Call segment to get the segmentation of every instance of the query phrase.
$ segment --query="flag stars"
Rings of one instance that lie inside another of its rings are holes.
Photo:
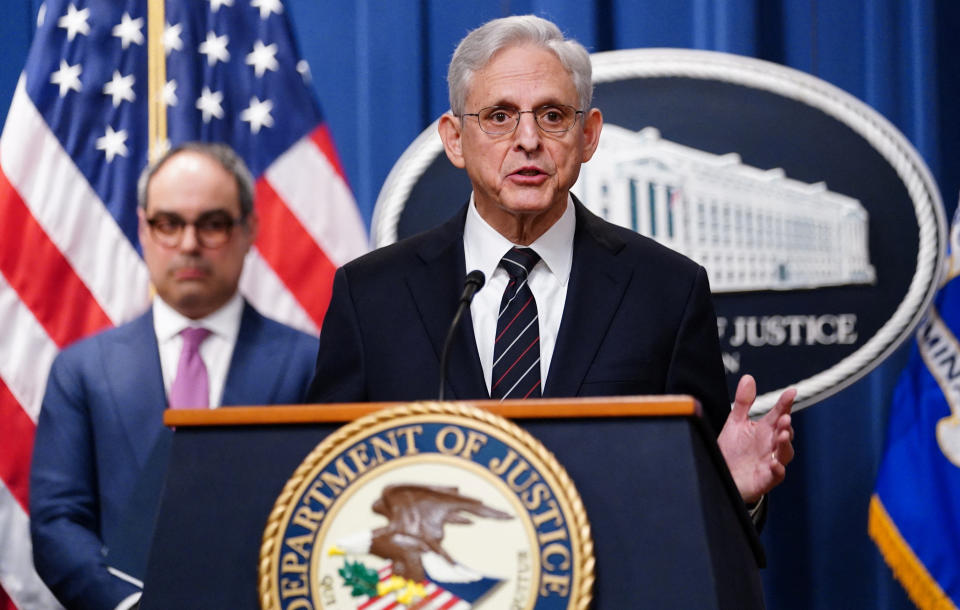
[[[62,99],[70,90],[81,92],[81,83],[79,77],[82,72],[82,64],[78,64],[71,66],[64,60],[61,60],[59,69],[51,74],[50,81],[51,83],[59,86],[59,95]]]
[[[178,24],[172,25],[166,22],[163,34],[163,44],[167,57],[174,50],[180,51],[184,47],[181,39],[182,25]]]
[[[44,1],[41,5],[38,11],[37,18],[37,29],[41,28],[45,24],[47,9],[46,3]]]
[[[266,70],[277,71],[279,66],[276,57],[278,50],[277,44],[264,45],[262,41],[258,40],[254,44],[252,52],[246,56],[246,64],[253,66],[257,77],[262,77]]]
[[[120,38],[123,49],[127,49],[131,43],[142,45],[144,41],[144,37],[141,31],[144,22],[142,18],[132,19],[129,14],[125,12],[122,17],[121,22],[112,29],[112,36]]]
[[[210,0],[211,10],[215,14],[222,6],[228,6],[233,7],[234,1],[232,0]]]
[[[133,88],[135,82],[135,78],[133,74],[122,76],[118,70],[115,70],[111,81],[107,82],[103,89],[103,93],[112,97],[112,103],[115,108],[119,106],[123,101],[133,102],[136,97]]]
[[[273,13],[279,14],[282,13],[283,8],[280,0],[251,0],[251,6],[254,8],[258,8],[260,12],[260,19],[265,20]]]
[[[177,105],[179,100],[176,94],[177,85],[177,81],[174,79],[165,83],[162,93],[162,98],[165,105],[169,107],[173,107]]]
[[[207,56],[208,66],[214,66],[219,61],[226,62],[230,60],[230,55],[227,49],[228,39],[228,35],[217,36],[213,31],[207,33],[207,39],[199,45],[199,52]]]
[[[250,102],[250,106],[240,113],[240,119],[245,122],[249,122],[252,134],[257,134],[262,127],[272,127],[274,123],[270,112],[273,107],[273,102],[269,100],[260,101],[257,96],[253,96]]]
[[[309,63],[305,60],[302,59],[297,62],[296,67],[296,71],[300,74],[302,78],[305,82],[309,83],[311,79],[311,73]]]
[[[96,140],[96,149],[104,152],[108,163],[113,161],[115,156],[127,157],[128,151],[126,144],[127,134],[126,130],[114,131],[112,127],[108,125],[106,128],[105,135]]]
[[[66,30],[68,41],[73,41],[77,34],[88,35],[91,28],[87,22],[90,12],[88,8],[78,10],[72,2],[67,9],[67,14],[61,17],[58,21],[58,26]]]
[[[209,88],[204,86],[201,94],[196,103],[196,108],[202,111],[202,119],[204,123],[209,123],[212,118],[223,118],[224,112],[222,107],[223,95],[221,92],[212,92]]]

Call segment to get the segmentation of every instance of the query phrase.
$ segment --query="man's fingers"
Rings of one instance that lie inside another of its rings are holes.
[[[740,380],[737,387],[731,417],[737,420],[746,420],[749,410],[756,398],[756,384],[754,378],[750,375],[743,375]]]
[[[779,419],[785,415],[789,417],[797,391],[795,388],[789,388],[781,394],[773,407],[767,412],[763,418],[770,425],[776,427],[780,427]]]
[[[777,461],[784,466],[788,464],[793,460],[795,453],[793,448],[791,444],[784,444],[776,450]]]
[[[769,486],[766,486],[764,493],[768,493],[785,479],[786,471],[786,467],[781,463],[772,464],[771,471],[773,480]]]
[[[792,406],[797,394],[797,390],[794,388],[787,388],[780,396],[771,411],[777,413],[777,417],[783,414],[787,414],[791,412]]]
[[[781,430],[787,430],[789,433],[789,441],[792,442],[794,438],[794,430],[792,427],[792,420],[790,414],[785,414],[778,420],[777,424],[777,428]]]
[[[794,449],[791,442],[792,433],[792,429],[781,429],[776,438],[776,447],[774,453],[779,463],[785,466],[791,462],[794,456]]]

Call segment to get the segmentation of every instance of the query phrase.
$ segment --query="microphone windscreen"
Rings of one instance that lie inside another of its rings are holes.
[[[475,291],[479,291],[485,283],[485,276],[482,271],[478,270],[473,270],[466,275],[465,281],[465,285],[474,284],[476,285]]]

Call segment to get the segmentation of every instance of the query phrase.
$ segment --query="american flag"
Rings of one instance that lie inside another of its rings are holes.
[[[58,607],[33,571],[28,530],[28,475],[35,427],[49,367],[58,350],[80,338],[130,319],[148,307],[148,274],[137,243],[136,180],[148,157],[148,26],[151,18],[146,0],[48,0],[39,11],[35,38],[0,137],[0,497],[0,609]],[[300,59],[281,0],[167,0],[163,18],[154,31],[161,33],[166,75],[157,88],[165,104],[168,144],[197,139],[230,143],[244,157],[255,177],[260,232],[241,279],[241,292],[267,316],[317,334],[328,303],[334,269],[367,249],[366,232],[309,83],[309,67]]]

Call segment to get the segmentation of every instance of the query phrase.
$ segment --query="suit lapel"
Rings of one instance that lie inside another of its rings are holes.
[[[466,212],[467,207],[445,224],[417,251],[422,264],[406,277],[406,282],[416,306],[439,363],[446,334],[455,314],[463,286],[463,280],[466,274],[462,239]],[[474,335],[472,320],[468,309],[458,324],[448,358],[447,389],[453,392],[446,397],[453,399],[488,398]]]
[[[221,402],[222,406],[238,405],[253,406],[273,404],[276,386],[282,377],[282,371],[278,370],[279,363],[286,362],[285,358],[264,357],[265,354],[271,354],[273,338],[265,329],[263,316],[245,301],[237,337],[226,378]],[[274,379],[273,385],[267,382]],[[276,349],[284,349],[281,345]]]
[[[543,397],[563,397],[576,396],[588,370],[605,336],[610,323],[618,308],[632,273],[631,268],[618,260],[617,254],[624,245],[611,228],[587,210],[574,198],[577,220],[574,242],[573,264],[560,326]]]
[[[160,435],[168,433],[162,422],[166,401],[156,336],[153,325],[152,308],[146,313],[128,324],[105,336],[105,373],[114,398],[118,417],[139,467],[144,465]]]
[[[105,336],[104,370],[116,407],[117,415],[139,466],[144,466],[160,434],[167,433],[162,422],[167,403],[151,309],[143,315],[128,324]],[[264,328],[263,319],[250,305],[245,303],[238,335],[224,389],[222,405],[240,404],[239,397],[243,397],[247,405],[271,404],[275,387],[263,382],[267,379],[281,379],[276,363],[283,359],[255,358],[255,346],[269,351],[271,338]]]

